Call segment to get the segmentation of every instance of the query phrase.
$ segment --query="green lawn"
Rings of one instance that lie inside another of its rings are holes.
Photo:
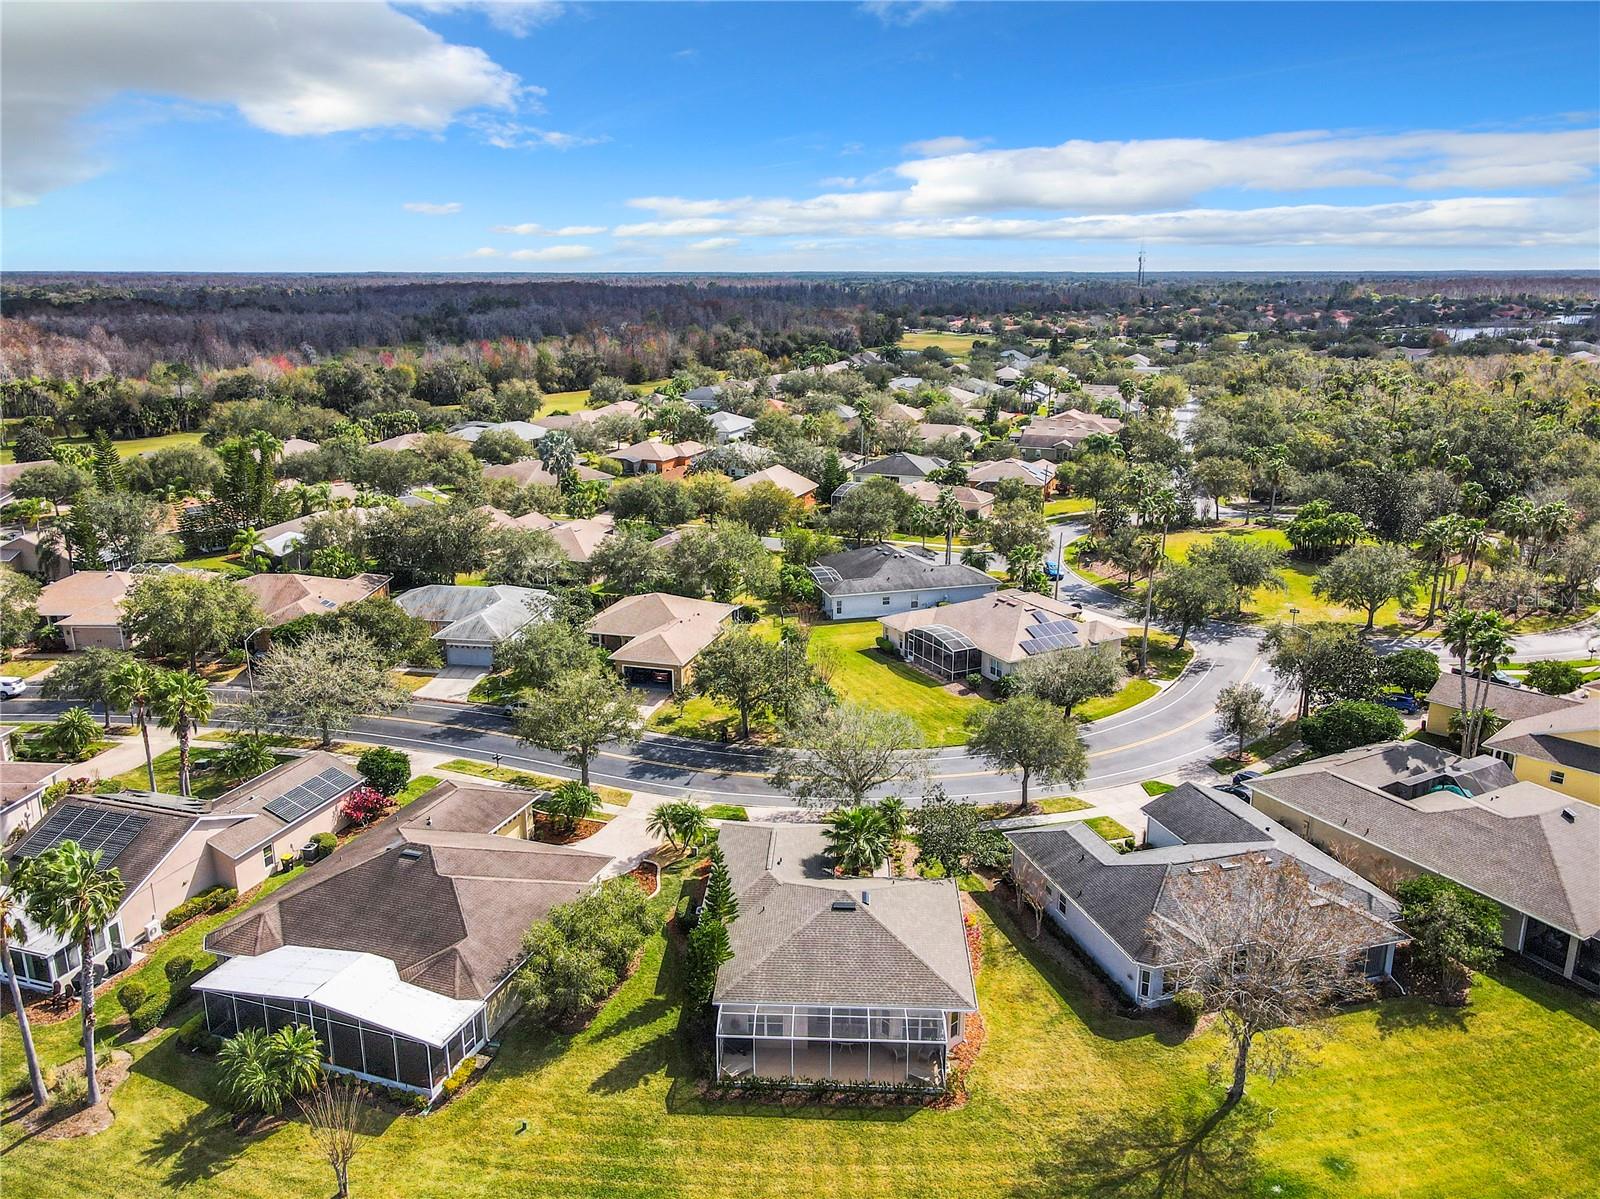
[[[1142,678],[1130,678],[1114,695],[1098,697],[1081,704],[1073,713],[1082,722],[1092,722],[1123,711],[1157,694],[1159,690],[1153,682]]]
[[[1111,817],[1107,816],[1099,816],[1086,819],[1084,823],[1105,841],[1112,841],[1132,839],[1134,835],[1132,831]]]
[[[191,747],[191,793],[195,798],[204,799],[214,798],[235,786],[242,780],[224,778],[207,767],[207,762],[223,751],[198,747]],[[177,795],[179,791],[179,756],[177,748],[173,748],[155,756],[154,763],[157,791],[166,794]],[[141,764],[110,779],[121,789],[136,790],[148,790],[149,780],[145,765]],[[274,754],[274,766],[290,760],[291,754]]]
[[[413,777],[403,789],[394,795],[392,802],[397,806],[405,806],[426,793],[442,781],[436,776],[425,774]]]
[[[1091,499],[1076,497],[1069,497],[1047,500],[1044,506],[1044,514],[1047,519],[1059,516],[1074,515],[1090,511],[1094,505]]]
[[[1164,794],[1176,789],[1175,785],[1157,780],[1145,780],[1140,785],[1147,795],[1154,797]]]
[[[740,822],[749,821],[748,811],[743,806],[728,804],[718,803],[709,805],[702,810],[707,819]]]
[[[1247,744],[1243,756],[1228,755],[1213,759],[1209,764],[1213,770],[1225,774],[1230,774],[1252,764],[1258,763],[1285,748],[1297,739],[1298,733],[1297,721],[1289,721],[1268,735]]]
[[[829,682],[843,700],[871,708],[901,712],[913,720],[930,745],[945,746],[967,741],[966,718],[988,702],[974,695],[955,695],[937,680],[907,664],[892,659],[875,647],[882,628],[876,620],[820,622],[812,627],[811,651],[814,657],[825,646],[836,647],[837,671]]]
[[[1057,796],[1030,800],[1030,808],[1037,809],[1037,814],[1059,814],[1082,810],[1091,807],[1090,803],[1073,796]],[[1015,806],[1009,803],[997,803],[979,806],[978,811],[981,818],[986,820],[1001,819],[1016,814]]]
[[[957,357],[965,357],[969,355],[974,341],[978,339],[975,335],[970,335],[939,332],[905,332],[897,344],[903,350],[921,350],[936,346]]]
[[[978,990],[987,1032],[964,1106],[950,1110],[783,1108],[702,1100],[694,1094],[695,1062],[679,1027],[677,962],[659,935],[647,943],[637,970],[584,1030],[555,1036],[514,1022],[491,1069],[471,1090],[430,1117],[375,1117],[352,1168],[352,1193],[362,1199],[420,1196],[480,1199],[510,1194],[600,1199],[725,1195],[769,1199],[804,1193],[890,1199],[948,1195],[1008,1197],[1081,1194],[1097,1162],[1090,1137],[1106,1128],[1142,1142],[1146,1118],[1182,1101],[1215,1102],[1205,1071],[1219,1045],[1209,1036],[1178,1045],[1160,1022],[1124,1020],[1098,1005],[1049,934],[1036,943],[1018,931],[1005,904],[978,892],[985,959]],[[1300,1068],[1274,1084],[1251,1082],[1260,1140],[1233,1193],[1331,1199],[1505,1199],[1589,1193],[1600,1162],[1600,1028],[1591,1002],[1510,971],[1476,986],[1469,1009],[1444,1011],[1412,999],[1362,1007],[1327,1022]],[[45,1199],[116,1193],[264,1199],[330,1193],[328,1173],[295,1120],[242,1138],[214,1103],[214,1063],[181,1053],[171,1036],[127,1047],[137,1061],[114,1101],[116,1124],[92,1138],[62,1142],[20,1138],[15,1123],[0,1131],[9,1190]],[[52,1064],[72,1055],[70,1019],[40,1032],[41,1053]],[[5,1083],[23,1078],[13,1032],[7,1032]],[[668,871],[657,909],[670,912],[680,875]]]
[[[122,457],[144,454],[179,445],[199,444],[202,435],[198,432],[179,432],[160,436],[123,440],[113,442]],[[72,444],[87,445],[92,444],[93,439],[85,435],[52,439],[58,444]],[[0,464],[14,463],[14,451],[10,445],[0,449]]]
[[[495,766],[471,760],[457,758],[443,763],[440,768],[445,770],[472,775],[530,789],[552,790],[570,780],[519,771],[508,767]],[[624,806],[630,802],[631,794],[623,789],[601,785],[590,786],[602,801]],[[610,817],[596,814],[595,819],[604,820]]]
[[[569,413],[589,406],[591,392],[587,389],[563,392],[547,393],[539,412],[532,419],[537,422],[539,415],[552,415]],[[670,380],[664,379],[630,385],[636,394],[650,394]]]
[[[0,663],[0,675],[26,679],[32,679],[50,669],[63,659],[65,655],[35,656],[13,658]]]

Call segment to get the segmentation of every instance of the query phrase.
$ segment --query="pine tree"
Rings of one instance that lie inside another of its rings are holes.
[[[92,469],[96,485],[102,491],[107,492],[116,491],[120,487],[122,472],[120,456],[106,431],[102,429],[96,434],[93,451]]]
[[[708,880],[704,904],[705,914],[722,923],[730,923],[738,916],[738,902],[733,887],[730,873],[718,850],[714,848],[712,855],[713,864]]]

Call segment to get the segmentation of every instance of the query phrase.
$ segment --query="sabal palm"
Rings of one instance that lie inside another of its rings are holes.
[[[77,942],[80,954],[79,988],[88,1106],[98,1105],[100,1098],[94,1048],[94,1016],[93,939],[115,919],[124,891],[124,883],[116,867],[101,868],[101,850],[86,851],[72,840],[62,842],[34,858],[27,869],[26,911],[29,918],[69,942]]]
[[[675,804],[671,803],[663,803],[657,805],[651,812],[646,824],[647,831],[650,835],[666,839],[670,847],[677,848],[677,833],[672,810]]]
[[[51,742],[66,756],[76,759],[93,744],[99,733],[98,725],[87,708],[75,707],[63,712],[52,725],[49,735]]]
[[[946,554],[946,566],[951,563],[953,547],[953,537],[965,518],[965,511],[953,491],[947,487],[942,487],[939,492],[932,511],[937,526],[942,532],[945,540]]]
[[[22,919],[23,897],[27,884],[27,862],[23,860],[14,865],[0,858],[0,962],[7,963],[7,978],[12,1004],[19,1023],[20,1037],[35,1104],[42,1107],[48,1098],[33,1041],[30,1024],[23,1002],[16,970],[9,968],[11,963],[10,941],[26,942],[28,934]]]
[[[828,817],[826,839],[830,854],[845,873],[855,875],[871,874],[888,858],[890,843],[888,822],[876,807],[862,805],[840,810]]]
[[[149,731],[152,706],[161,675],[159,671],[142,662],[130,659],[118,667],[112,677],[111,700],[118,706],[125,706],[129,712],[130,720],[140,729],[147,763],[148,786],[151,791],[156,790],[156,785]]]
[[[709,823],[702,809],[695,803],[684,801],[673,806],[674,828],[679,841],[686,849],[693,849],[705,843],[709,838],[711,830]]]
[[[180,795],[190,795],[190,740],[197,727],[209,719],[213,710],[213,700],[203,680],[187,671],[171,671],[161,679],[154,696],[154,710],[166,727],[177,735],[179,754],[179,777]]]
[[[579,783],[567,782],[559,786],[539,803],[538,808],[566,832],[576,828],[579,821],[592,815],[599,807],[598,797],[593,790]]]

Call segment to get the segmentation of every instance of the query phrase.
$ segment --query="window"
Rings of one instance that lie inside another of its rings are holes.
[[[1161,993],[1163,997],[1173,995],[1178,987],[1178,974],[1176,970],[1168,968],[1163,971]]]
[[[1149,998],[1151,983],[1151,971],[1140,967],[1138,974],[1138,982],[1137,991],[1139,999],[1144,1000]]]
[[[274,859],[273,846],[269,843],[262,848],[263,863],[270,873],[274,863]]]
[[[919,600],[914,597],[911,602],[911,606],[914,610],[919,607]]]
[[[835,601],[835,614],[842,614],[843,606],[842,601]]]
[[[889,596],[886,595],[882,597],[882,605],[887,606],[892,602]]]
[[[1549,782],[1556,784],[1562,784],[1566,781],[1564,771],[1553,770],[1549,772]]]
[[[1067,915],[1067,903],[1065,893],[1057,895],[1056,904],[1058,912],[1063,915]]]

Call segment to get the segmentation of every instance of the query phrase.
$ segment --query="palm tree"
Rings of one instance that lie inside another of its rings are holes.
[[[941,487],[936,500],[931,510],[936,525],[943,533],[946,550],[945,564],[950,565],[952,560],[953,540],[956,530],[960,528],[965,518],[965,511],[950,487]]]
[[[539,811],[551,819],[561,831],[569,833],[576,829],[579,821],[588,818],[600,807],[598,797],[592,789],[580,783],[569,781],[559,786],[536,805]]]
[[[1513,496],[1502,502],[1495,510],[1495,519],[1503,533],[1510,539],[1520,562],[1524,542],[1536,529],[1536,511],[1530,500],[1522,496]]]
[[[904,800],[891,795],[879,802],[876,807],[886,824],[891,841],[897,840],[904,835],[907,821],[907,810]]]
[[[1423,628],[1431,626],[1443,597],[1452,555],[1460,543],[1462,518],[1452,512],[1428,522],[1420,532],[1419,545],[1430,565],[1430,602]]]
[[[889,824],[877,807],[862,805],[838,810],[828,817],[826,838],[830,854],[845,873],[857,876],[871,874],[887,859],[890,847]]]
[[[686,850],[692,850],[702,845],[710,839],[711,827],[703,811],[697,804],[687,801],[682,801],[673,807],[672,817],[676,834],[680,842]]]
[[[10,997],[18,1020],[24,1057],[28,1067],[31,1086],[36,1106],[43,1107],[48,1099],[32,1038],[31,1029],[10,951],[10,941],[26,942],[27,932],[21,918],[23,897],[28,885],[26,860],[18,860],[14,865],[0,858],[0,961],[6,964]]]
[[[99,732],[98,726],[88,708],[76,707],[63,712],[52,725],[48,738],[63,755],[75,761],[95,742]]]
[[[1466,720],[1469,713],[1467,683],[1467,661],[1473,635],[1477,628],[1480,613],[1459,605],[1447,610],[1441,630],[1441,640],[1455,656],[1460,685],[1460,709],[1462,721]]]
[[[1533,513],[1534,525],[1546,548],[1553,544],[1566,534],[1572,523],[1572,513],[1570,508],[1564,501],[1555,501],[1539,506]],[[1530,567],[1536,565],[1541,548],[1535,546],[1530,563]]]
[[[651,812],[646,824],[647,832],[653,836],[664,838],[673,849],[678,848],[677,835],[672,810],[676,805],[675,803],[663,803],[657,805]]]
[[[126,706],[132,722],[140,729],[147,763],[148,790],[156,791],[156,784],[149,730],[155,693],[160,681],[160,672],[140,661],[129,659],[118,667],[111,679],[111,700],[118,706]]]
[[[238,1108],[274,1114],[282,1110],[286,1100],[311,1088],[321,1076],[321,1048],[314,1031],[305,1025],[284,1026],[271,1034],[260,1028],[246,1027],[224,1042],[218,1053],[218,1062],[226,1094]]]
[[[1476,755],[1483,733],[1491,676],[1512,659],[1513,646],[1507,621],[1499,612],[1487,612],[1480,615],[1469,645],[1472,664],[1477,675],[1473,707],[1463,739],[1463,754],[1468,757]]]
[[[88,1107],[95,1107],[100,1101],[95,1055],[94,937],[115,919],[124,891],[124,883],[116,867],[101,869],[101,850],[86,851],[74,841],[65,840],[36,857],[27,868],[26,913],[31,920],[79,947],[80,962],[78,975]]]
[[[250,569],[257,569],[267,556],[269,549],[259,532],[251,525],[239,530],[230,543],[229,552],[236,556],[241,564]]]
[[[545,437],[540,444],[541,459],[545,468],[557,481],[562,490],[570,490],[577,463],[577,447],[570,434],[558,431]]]
[[[157,715],[178,738],[180,795],[190,796],[190,737],[200,726],[212,716],[213,700],[203,680],[188,671],[171,671],[162,678],[154,695],[154,708]]]
[[[1470,583],[1477,556],[1486,538],[1487,522],[1482,518],[1463,518],[1459,527],[1460,550],[1465,554],[1464,572],[1460,590],[1463,594]]]

